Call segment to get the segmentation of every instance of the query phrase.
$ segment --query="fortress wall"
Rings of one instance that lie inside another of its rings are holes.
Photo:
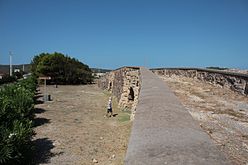
[[[135,110],[136,112],[136,107],[138,102],[138,98],[140,89],[140,72],[138,67],[124,67],[107,73],[106,75],[99,79],[98,84],[98,86],[102,89],[110,91],[112,95],[114,95],[118,100],[118,106],[123,109],[130,109],[132,113],[131,118],[132,119],[134,118]]]
[[[128,67],[124,67],[108,73],[99,80],[98,84],[100,88],[110,91],[112,95],[116,96],[119,102],[119,107],[124,108],[130,108],[133,114],[132,120],[137,106],[137,111],[133,123],[127,151],[124,164],[128,165],[139,164],[191,164],[212,164],[230,164],[229,162],[216,146],[206,133],[200,128],[199,124],[192,117],[170,89],[161,79],[146,68]],[[171,70],[167,69],[152,70],[159,75],[168,76],[185,76],[195,78],[200,78],[205,81],[206,77],[211,73],[192,70],[179,71],[180,69]]]
[[[248,95],[248,75],[244,74],[229,72],[218,70],[207,69],[189,68],[160,68],[156,69],[150,69],[156,74],[162,76],[170,77],[177,76],[190,77],[188,78],[198,79],[205,82],[221,87],[226,87],[244,95]]]
[[[125,165],[158,165],[167,164],[204,165],[223,164],[227,165],[230,164],[223,154],[220,152],[214,143],[210,138],[201,128],[198,122],[194,120],[187,110],[180,102],[164,81],[147,69],[142,67],[140,69],[140,76],[142,81],[136,115],[132,125],[131,133],[127,150],[124,162]]]

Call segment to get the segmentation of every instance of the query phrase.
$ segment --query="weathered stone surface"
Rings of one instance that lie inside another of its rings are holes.
[[[178,68],[172,69],[168,69],[164,68],[166,69],[152,69],[153,72],[161,76],[169,76],[167,77],[180,76],[187,77],[196,79],[222,87],[226,87],[231,89],[244,95],[248,95],[248,75],[244,74],[220,71],[216,70],[202,69],[196,69],[198,68],[192,69],[188,69],[182,68],[184,69]]]
[[[137,67],[124,67],[108,73],[104,76],[98,81],[98,86],[103,89],[108,90],[115,96],[116,96],[119,102],[118,105],[122,108],[126,108],[130,109],[132,113],[131,116],[131,121],[134,117],[135,111],[136,110],[136,106],[138,102],[138,99],[140,87],[139,68]]]
[[[229,163],[216,147],[207,134],[203,132],[199,125],[182,105],[176,97],[170,90],[165,83],[150,71],[144,68],[141,68],[141,78],[142,82],[139,100],[130,138],[127,152],[125,160],[125,165],[156,165],[169,164],[208,165],[212,165],[229,164]]]

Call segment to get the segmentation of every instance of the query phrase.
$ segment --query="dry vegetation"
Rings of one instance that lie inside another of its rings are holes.
[[[217,87],[194,79],[180,77],[175,77],[169,78],[161,77],[170,87],[175,93],[188,110],[195,120],[198,120],[200,125],[208,134],[214,141],[218,146],[221,151],[235,164],[248,164],[248,97],[239,94],[234,92],[229,89]]]
[[[117,116],[109,118],[103,116],[106,114],[106,105],[108,100],[109,94],[108,92],[104,92],[95,85],[83,85],[79,86],[59,86],[56,88],[53,86],[49,86],[48,90],[52,97],[53,101],[42,104],[36,105],[37,111],[36,117],[37,125],[35,131],[37,134],[34,140],[36,142],[37,150],[37,163],[41,164],[66,165],[64,164],[82,165],[86,165],[97,163],[97,164],[118,165],[123,164],[123,162],[128,142],[128,138],[130,133],[131,123],[129,120],[129,113],[124,112],[117,108],[117,101],[113,99],[113,112]]]

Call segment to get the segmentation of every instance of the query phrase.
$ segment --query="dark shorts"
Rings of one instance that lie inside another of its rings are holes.
[[[107,113],[112,113],[112,108],[108,108],[107,111]]]

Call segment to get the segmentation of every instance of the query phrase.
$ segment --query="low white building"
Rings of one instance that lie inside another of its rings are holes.
[[[14,73],[19,72],[20,72],[20,69],[14,69]]]
[[[31,76],[31,73],[27,73],[29,74],[25,74],[24,73],[23,78],[26,79]]]

